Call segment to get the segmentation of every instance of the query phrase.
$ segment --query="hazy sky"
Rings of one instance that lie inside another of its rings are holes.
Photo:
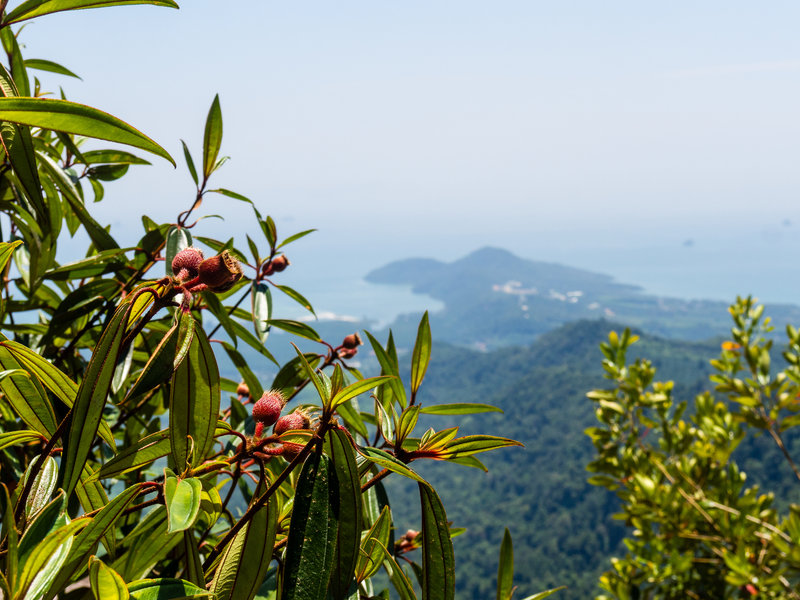
[[[604,250],[660,244],[678,249],[682,241],[731,232],[731,248],[740,250],[750,239],[788,239],[784,251],[800,250],[782,220],[800,221],[796,202],[800,191],[800,4],[795,1],[618,2],[578,1],[387,1],[303,2],[181,0],[180,11],[146,6],[102,9],[44,17],[22,32],[26,57],[58,59],[83,77],[83,82],[44,74],[48,87],[63,85],[71,99],[95,105],[130,122],[164,145],[180,163],[176,172],[162,160],[128,178],[128,185],[109,185],[101,215],[116,228],[144,213],[168,221],[191,200],[191,184],[183,164],[178,138],[187,139],[197,156],[206,112],[215,93],[220,93],[225,125],[223,153],[232,157],[215,182],[250,196],[286,231],[318,226],[322,231],[299,252],[340,250],[340,259],[375,267],[387,258],[424,254],[452,259],[484,244],[503,245],[526,256],[603,268]],[[247,213],[222,197],[207,202],[208,213],[235,211],[227,225],[207,224],[204,235],[240,229]],[[606,272],[626,274],[624,266],[609,264]]]

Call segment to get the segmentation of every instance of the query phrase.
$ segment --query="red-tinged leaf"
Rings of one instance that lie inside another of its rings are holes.
[[[332,571],[338,527],[337,515],[338,497],[338,487],[331,485],[333,476],[330,461],[324,454],[314,453],[306,461],[298,479],[287,544],[281,600],[319,600],[325,597],[326,588]]]
[[[504,412],[499,408],[488,404],[468,403],[453,403],[449,404],[430,405],[421,407],[421,413],[432,415],[452,415],[473,414],[491,412]]]
[[[103,333],[91,358],[78,391],[75,403],[70,411],[70,426],[62,458],[61,471],[62,488],[70,495],[77,484],[98,430],[114,373],[119,352],[126,330],[130,306],[123,305],[117,310]]]
[[[342,600],[346,598],[353,579],[360,546],[362,506],[360,479],[353,446],[348,435],[344,431],[336,429],[329,432],[325,440],[325,452],[331,459],[335,476],[335,483],[338,487],[339,511],[338,519],[339,525],[336,542],[334,564],[328,589],[334,600]]]
[[[148,4],[169,7],[178,8],[177,3],[172,0],[27,0],[18,6],[5,17],[2,24],[4,26],[52,13],[72,10],[136,4]]]
[[[205,126],[203,148],[203,170],[204,180],[205,182],[213,171],[217,163],[217,159],[221,145],[223,129],[222,116],[218,94],[216,95],[209,110]]]
[[[188,463],[198,464],[204,460],[213,447],[215,430],[219,414],[220,398],[220,380],[218,366],[204,331],[200,328],[196,328],[187,356],[173,375],[170,391],[170,402],[169,427],[172,459],[178,471],[183,471]]]
[[[523,446],[523,444],[514,440],[505,438],[485,435],[472,435],[454,439],[447,443],[439,457],[445,459],[458,458],[472,455],[473,454],[510,446]]]
[[[50,586],[50,590],[44,600],[51,600],[65,587],[73,576],[86,567],[87,562],[102,538],[113,526],[117,520],[132,503],[142,488],[142,484],[136,484],[121,492],[93,517],[86,526],[74,540],[65,563]]]
[[[237,534],[224,550],[211,587],[216,600],[252,600],[256,595],[265,577],[272,558],[278,523],[279,509],[275,498],[257,510],[249,523]]]
[[[500,550],[497,580],[497,592],[496,596],[497,600],[511,600],[512,595],[514,590],[513,585],[513,568],[514,564],[513,545],[509,530],[506,527]]]
[[[412,397],[415,396],[421,384],[427,369],[430,360],[432,340],[427,310],[421,319],[412,355],[411,370],[411,389]]]
[[[151,139],[125,122],[109,114],[92,107],[60,99],[28,98],[16,98],[6,97],[0,99],[0,119],[19,124],[110,141],[137,147],[162,157],[174,165],[174,161],[167,151]],[[52,3],[60,0],[51,0]]]
[[[422,600],[453,600],[455,596],[455,581],[454,554],[446,514],[440,498],[432,487],[426,483],[418,483],[421,501],[422,529],[422,567],[423,573],[421,585]]]

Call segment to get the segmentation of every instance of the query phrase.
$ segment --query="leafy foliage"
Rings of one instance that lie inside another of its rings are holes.
[[[304,295],[276,281],[289,264],[283,250],[311,230],[281,237],[271,216],[263,216],[253,201],[233,191],[208,185],[227,157],[220,157],[224,124],[218,96],[213,100],[205,126],[200,162],[183,143],[184,159],[194,186],[189,207],[168,224],[142,216],[143,235],[133,247],[124,248],[91,214],[89,200],[103,201],[107,184],[147,161],[126,151],[100,146],[93,139],[131,146],[176,163],[161,146],[128,124],[96,108],[47,97],[31,68],[73,77],[72,71],[50,60],[25,61],[11,25],[62,11],[140,3],[177,7],[173,1],[28,0],[1,14],[0,33],[9,68],[0,68],[0,227],[0,269],[4,274],[0,307],[0,516],[0,595],[9,599],[50,600],[57,595],[79,598],[347,599],[389,597],[388,589],[377,589],[375,575],[382,571],[400,598],[452,599],[455,593],[452,529],[437,490],[409,465],[422,460],[474,464],[474,454],[520,444],[508,438],[480,434],[459,436],[457,428],[419,430],[420,392],[431,356],[431,335],[427,315],[420,322],[411,363],[409,390],[403,385],[395,342],[369,339],[381,362],[381,374],[367,379],[351,363],[362,340],[356,333],[335,344],[325,341],[311,325],[272,315],[271,291],[278,290],[314,314]],[[249,203],[260,232],[259,242],[246,235],[250,260],[235,241],[194,234],[201,228],[197,212],[209,192]],[[393,517],[383,482],[391,475],[410,478],[419,489],[420,530],[394,542]],[[266,344],[273,326],[317,345],[279,366]],[[57,260],[58,242],[81,231],[89,239],[84,256],[64,265]],[[280,368],[272,381],[261,381],[239,349],[245,345]],[[270,394],[280,399],[280,418],[248,410]],[[236,373],[219,370],[217,351],[229,359]],[[510,574],[512,556],[506,551],[500,567]],[[462,402],[451,412],[462,415],[472,410]]]

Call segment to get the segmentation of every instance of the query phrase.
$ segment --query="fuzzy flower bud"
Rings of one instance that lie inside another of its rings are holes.
[[[287,257],[282,254],[270,260],[264,267],[262,272],[263,276],[270,276],[277,272],[281,272],[287,268],[291,264]]]
[[[250,393],[249,388],[246,383],[242,382],[237,388],[237,395],[241,397],[249,397]]]
[[[345,337],[341,345],[346,349],[356,349],[358,346],[363,345],[363,341],[359,334],[356,332]]]
[[[181,281],[185,281],[197,277],[199,266],[203,260],[203,254],[200,249],[192,247],[187,247],[176,254],[171,265],[172,271],[176,278]]]
[[[341,359],[349,359],[354,357],[358,352],[357,348],[344,348],[338,351],[338,357]]]
[[[279,435],[291,430],[309,429],[310,425],[310,421],[307,415],[303,412],[299,410],[295,410],[295,411],[278,419],[273,430],[276,435]]]
[[[278,421],[285,403],[285,400],[280,392],[271,390],[264,393],[260,399],[253,405],[252,415],[255,421],[266,426],[270,426],[274,424]]]
[[[226,250],[220,254],[207,259],[201,262],[198,268],[199,284],[206,285],[209,290],[215,292],[223,292],[229,290],[242,276],[242,270],[238,261]]]

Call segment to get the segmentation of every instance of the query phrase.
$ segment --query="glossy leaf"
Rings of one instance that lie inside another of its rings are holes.
[[[477,453],[510,446],[524,446],[521,443],[514,440],[494,436],[482,435],[472,435],[454,439],[447,443],[440,457],[446,459],[468,456]]]
[[[168,525],[167,532],[171,533],[185,530],[192,526],[199,515],[202,489],[202,485],[199,479],[193,478],[180,479],[171,475],[164,478],[164,500],[168,515]]]
[[[360,548],[362,507],[361,502],[361,487],[358,468],[353,447],[349,437],[343,430],[336,429],[329,432],[325,440],[325,452],[331,458],[333,469],[336,475],[333,483],[338,487],[338,518],[339,526],[336,540],[334,564],[328,589],[334,600],[340,600],[346,598],[353,579]]]
[[[79,76],[65,67],[55,62],[42,59],[25,59],[24,63],[27,68],[40,70],[55,73],[79,79],[81,79]]]
[[[386,376],[378,376],[359,381],[346,387],[337,393],[331,400],[331,407],[334,408],[347,401],[357,396],[383,384],[390,381],[394,377]]]
[[[422,519],[422,563],[423,575],[421,584],[422,600],[453,600],[455,595],[455,577],[453,548],[445,510],[438,495],[428,483],[419,483]]]
[[[196,328],[187,356],[174,373],[170,389],[169,410],[169,427],[172,459],[178,471],[182,471],[188,462],[194,460],[194,465],[202,462],[213,446],[215,429],[219,413],[220,399],[220,380],[218,367],[206,335],[201,328]],[[189,437],[191,437],[193,447],[190,448]]]
[[[203,146],[203,170],[204,180],[208,179],[215,167],[221,145],[223,124],[219,100],[219,95],[216,95],[209,110],[205,126]]]
[[[299,321],[282,319],[270,319],[269,325],[273,326],[298,336],[315,341],[319,342],[320,338],[317,332],[309,326]]]
[[[53,408],[42,387],[37,380],[31,378],[7,348],[0,346],[0,390],[3,394],[2,400],[8,403],[28,427],[40,433],[49,438],[56,431],[56,418]]]
[[[266,342],[269,332],[269,323],[272,313],[272,304],[271,293],[267,284],[254,282],[251,292],[251,311],[255,334],[262,344]]]
[[[135,444],[122,450],[112,459],[103,465],[97,474],[95,478],[103,478],[116,477],[133,470],[141,468],[170,453],[169,430],[163,430],[144,437]]]
[[[36,597],[46,588],[57,574],[66,559],[71,546],[73,535],[87,525],[89,519],[79,519],[68,523],[49,533],[44,539],[40,541],[25,560],[21,568],[17,592],[22,598],[27,591],[30,597]]]
[[[36,441],[46,441],[46,438],[39,433],[29,430],[22,430],[18,431],[13,431],[5,433],[0,433],[0,450],[11,447],[25,444]]]
[[[325,593],[332,570],[338,528],[337,513],[338,498],[334,495],[336,487],[331,488],[332,471],[329,458],[323,454],[315,453],[307,458],[297,482],[285,559],[282,600],[319,600],[325,597]]]
[[[58,465],[54,458],[50,456],[46,457],[42,466],[40,466],[41,460],[41,456],[37,456],[30,464],[20,484],[24,486],[29,477],[34,477],[34,481],[30,490],[25,509],[25,513],[26,519],[30,520],[50,502],[50,499],[56,487],[58,475]]]
[[[177,3],[172,0],[27,0],[18,6],[6,16],[3,22],[3,26],[44,15],[64,11],[112,6],[139,4],[148,4],[169,7],[178,8]]]
[[[54,580],[46,599],[51,599],[66,586],[72,577],[85,567],[87,562],[101,540],[132,503],[139,493],[142,487],[139,483],[124,490],[120,493],[96,514],[79,534],[74,539],[66,561]]]
[[[379,516],[367,533],[362,544],[355,571],[356,579],[359,583],[372,576],[380,569],[384,556],[384,552],[389,543],[389,538],[392,525],[391,513],[388,506],[383,508]]]
[[[71,410],[70,425],[62,460],[62,488],[70,495],[74,489],[94,441],[102,417],[102,413],[110,388],[120,347],[126,330],[129,306],[122,305],[115,313],[102,335],[94,351],[77,394],[76,400]]]
[[[511,600],[513,592],[513,570],[514,564],[513,545],[509,529],[505,528],[504,535],[500,550],[497,580],[497,592],[496,596],[497,600]]]
[[[389,470],[405,476],[421,483],[425,483],[425,480],[403,463],[396,458],[386,452],[375,448],[365,447],[363,448],[358,448],[358,452],[376,464]]]
[[[407,405],[406,393],[395,362],[390,355],[370,333],[366,332],[368,338],[378,361],[381,367],[381,374],[394,376],[394,379],[389,382],[388,385],[394,396],[403,408]]]
[[[130,596],[126,584],[119,574],[96,557],[92,556],[90,560],[89,578],[92,591],[95,600],[128,600]]]
[[[473,414],[491,412],[504,412],[499,408],[488,404],[468,403],[452,403],[450,404],[443,404],[422,406],[420,412],[424,414],[435,415],[452,415]]]
[[[413,397],[416,394],[421,384],[427,369],[430,360],[432,340],[427,310],[423,316],[418,327],[417,337],[415,343],[412,355],[411,370],[411,391]]]
[[[185,227],[172,226],[167,233],[165,251],[165,267],[167,276],[173,275],[171,266],[175,255],[185,248],[192,246],[193,243],[191,233]]]
[[[58,99],[30,98],[6,98],[0,98],[0,118],[5,121],[115,142],[136,147],[160,156],[175,165],[174,161],[167,151],[152,140],[128,124],[109,114],[92,107]],[[51,0],[52,4],[60,0]]]

